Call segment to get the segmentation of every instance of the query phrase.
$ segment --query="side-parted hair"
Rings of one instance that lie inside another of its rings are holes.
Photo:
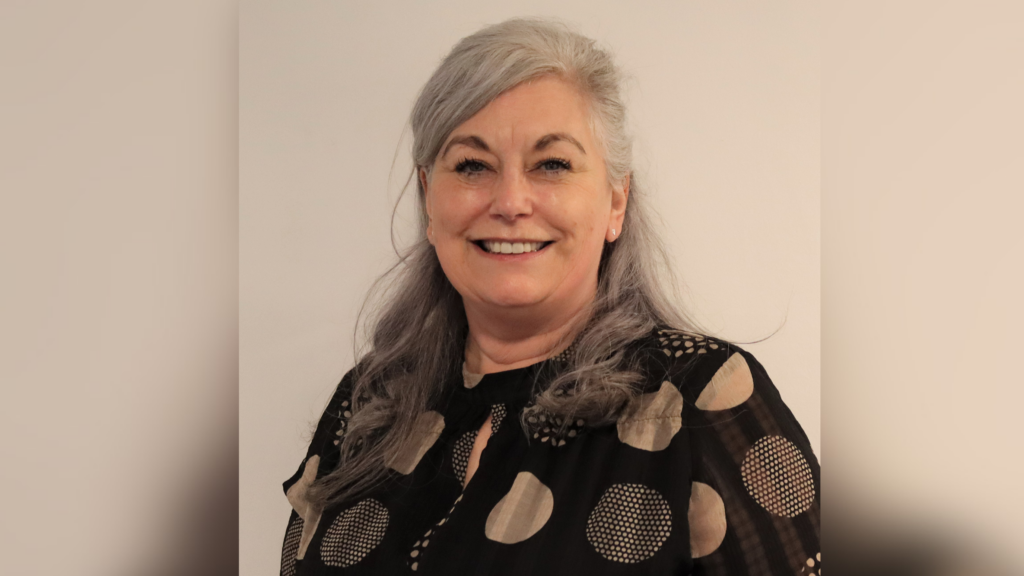
[[[591,127],[602,148],[609,182],[621,184],[629,176],[629,195],[620,237],[604,246],[599,269],[597,296],[570,350],[568,365],[523,413],[520,423],[527,435],[532,432],[529,417],[540,412],[560,417],[567,424],[581,417],[590,425],[609,424],[632,397],[641,375],[623,350],[661,324],[692,331],[696,327],[680,312],[671,288],[673,279],[666,252],[652,224],[643,190],[633,170],[631,135],[627,132],[625,107],[621,96],[623,77],[608,52],[564,24],[544,19],[513,19],[483,29],[461,40],[448,54],[420,92],[411,115],[414,168],[429,171],[450,133],[504,92],[527,81],[551,74],[576,86],[590,107]],[[429,409],[447,386],[460,382],[468,326],[462,300],[445,275],[432,245],[427,240],[424,190],[418,178],[409,177],[417,182],[419,218],[416,240],[401,256],[398,263],[375,283],[362,310],[371,310],[364,325],[369,341],[352,374],[354,411],[341,445],[342,460],[338,468],[315,483],[309,496],[322,507],[350,501],[387,479],[387,465],[413,433],[417,415]]]

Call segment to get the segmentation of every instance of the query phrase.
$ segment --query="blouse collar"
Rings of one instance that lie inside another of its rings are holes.
[[[464,361],[461,368],[462,376],[462,384],[460,392],[471,401],[490,404],[504,403],[522,407],[533,398],[538,377],[544,378],[541,372],[547,372],[557,364],[567,363],[576,345],[575,340],[570,346],[555,356],[524,367],[487,374],[476,374],[468,371]]]

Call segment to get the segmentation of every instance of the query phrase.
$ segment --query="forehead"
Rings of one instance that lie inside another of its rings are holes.
[[[521,84],[503,93],[452,132],[447,141],[466,135],[478,135],[493,144],[500,145],[533,144],[535,140],[551,133],[566,133],[585,143],[594,139],[590,127],[590,110],[586,100],[575,86],[560,78],[552,76],[545,76]]]

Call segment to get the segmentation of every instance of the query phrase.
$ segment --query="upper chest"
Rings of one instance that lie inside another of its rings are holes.
[[[672,418],[649,419],[642,425],[588,427],[584,422],[542,421],[531,435],[520,426],[520,410],[499,403],[444,413],[445,428],[433,438],[426,436],[416,441],[431,444],[409,449],[420,456],[409,474],[399,475],[361,502],[344,510],[326,512],[313,544],[322,559],[339,558],[344,550],[363,551],[360,561],[349,564],[347,573],[385,574],[418,572],[431,574],[474,573],[486,564],[495,575],[530,558],[546,558],[549,565],[573,573],[580,564],[598,566],[621,553],[619,560],[637,558],[686,543],[678,519],[685,518],[689,492],[689,459],[685,457],[686,433]],[[633,544],[619,542],[624,524],[637,536]]]

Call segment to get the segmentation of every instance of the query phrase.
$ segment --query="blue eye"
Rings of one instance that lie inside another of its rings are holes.
[[[571,170],[571,164],[569,161],[558,158],[551,158],[541,162],[538,166],[539,169],[549,172],[566,171]]]
[[[456,166],[455,171],[462,174],[472,174],[481,172],[487,169],[487,166],[478,160],[468,159],[462,159]]]

